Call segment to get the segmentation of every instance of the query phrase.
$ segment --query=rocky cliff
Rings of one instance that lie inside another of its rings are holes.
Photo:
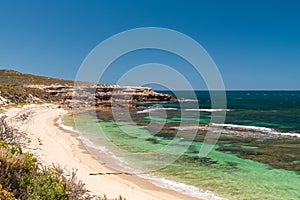
[[[33,103],[56,102],[65,107],[72,107],[103,106],[121,105],[124,106],[128,105],[133,107],[136,103],[145,102],[154,102],[175,101],[176,99],[167,94],[158,93],[147,87],[125,86],[108,84],[76,83],[69,81],[25,74],[10,70],[0,70],[0,105],[26,103]]]
[[[158,93],[147,87],[142,87],[124,86],[118,85],[98,84],[90,85],[92,84],[82,85],[78,86],[58,85],[45,86],[38,86],[53,98],[57,99],[62,106],[67,107],[75,107],[100,106],[126,105],[133,106],[137,103],[144,102],[157,102],[176,101],[173,97],[167,94]]]

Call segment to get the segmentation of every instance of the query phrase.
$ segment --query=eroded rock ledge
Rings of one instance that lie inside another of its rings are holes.
[[[144,102],[153,102],[176,101],[171,95],[158,93],[147,87],[136,87],[107,84],[99,84],[83,82],[76,82],[72,81],[28,74],[25,74],[12,70],[5,69],[0,71],[0,106],[11,104],[34,103],[45,103],[47,102],[58,103],[63,107],[79,107],[96,106],[109,106],[119,104],[123,106],[133,106],[137,103]]]
[[[77,107],[100,106],[112,106],[116,105],[129,106],[133,106],[138,103],[145,102],[163,102],[176,101],[176,99],[170,95],[156,92],[148,87],[126,86],[107,84],[81,84],[73,86],[67,85],[52,85],[48,86],[36,85],[29,85],[26,87],[37,88],[44,91],[47,97],[47,93],[51,99],[55,99],[64,107]]]

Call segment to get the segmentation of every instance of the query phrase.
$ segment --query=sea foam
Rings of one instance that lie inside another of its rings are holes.
[[[189,185],[182,183],[177,182],[172,180],[169,180],[164,178],[160,178],[152,175],[146,174],[140,174],[142,175],[137,175],[141,177],[149,180],[155,185],[163,188],[170,189],[174,190],[186,195],[197,198],[201,199],[210,200],[225,200],[227,199],[223,198],[217,196],[213,193],[210,191],[203,191],[198,188],[194,186]]]
[[[229,109],[183,109],[186,111],[193,111],[208,112],[222,112],[226,111],[227,112],[232,110]]]
[[[76,133],[80,133],[72,127],[71,126],[67,126],[63,124],[62,119],[60,116],[56,123],[57,125],[63,129],[68,130],[66,131],[71,131]]]
[[[81,140],[86,146],[99,151],[108,155],[112,158],[119,161],[120,163],[124,161],[120,158],[116,156],[104,146],[96,145],[88,138],[82,135],[81,132],[78,131],[73,128],[74,127],[68,126],[63,124],[61,117],[56,121],[57,125],[63,129],[68,130],[66,131],[71,131],[79,134],[77,138]]]
[[[185,126],[171,127],[169,128],[181,131],[204,130],[208,130],[208,127],[215,128],[215,127],[224,128],[225,130],[236,131],[248,131],[255,132],[263,134],[278,135],[285,136],[296,137],[300,138],[300,133],[288,132],[281,132],[271,128],[254,126],[250,126],[231,124],[214,124],[214,123],[210,125],[212,126]],[[210,131],[214,131],[214,129],[210,129]]]
[[[230,124],[211,124],[215,127],[222,127],[226,129],[230,129],[234,130],[239,129],[251,131],[258,132],[266,134],[272,134],[286,136],[299,137],[300,139],[300,133],[286,132],[281,132],[274,129],[265,127],[251,126],[240,125]]]
[[[176,108],[171,108],[157,107],[151,107],[144,110],[138,111],[136,113],[140,114],[141,113],[148,113],[157,111],[166,110],[179,110]]]
[[[207,128],[207,126],[180,126],[178,127],[171,127],[169,128],[181,131],[196,130],[206,130]]]
[[[199,100],[191,99],[180,99],[177,101],[182,102],[199,102]]]

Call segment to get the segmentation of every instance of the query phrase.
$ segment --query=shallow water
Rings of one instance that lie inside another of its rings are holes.
[[[197,111],[190,110],[181,115],[178,104],[161,104],[167,108],[178,108],[176,109],[164,109],[162,114],[159,108],[149,105],[142,105],[138,108],[130,111],[134,122],[128,122],[124,120],[116,122],[112,117],[109,111],[91,112],[85,112],[75,115],[76,127],[72,116],[66,116],[63,121],[66,125],[73,126],[95,147],[99,147],[100,150],[108,152],[123,168],[128,170],[134,168],[138,173],[153,169],[158,169],[151,173],[151,180],[158,185],[175,189],[182,188],[182,192],[197,197],[203,197],[207,199],[218,199],[206,191],[210,191],[217,196],[230,199],[300,199],[300,156],[299,137],[290,137],[257,131],[252,135],[244,135],[248,130],[239,127],[248,126],[259,127],[264,130],[269,129],[282,133],[299,133],[300,96],[298,92],[283,93],[277,92],[249,92],[238,92],[229,94],[228,101],[228,110],[225,124],[239,125],[238,129],[233,131],[240,133],[235,135],[224,132],[211,152],[204,158],[199,158],[199,151],[203,145],[203,139],[206,133],[198,129],[196,137],[192,140],[188,136],[191,130],[187,129],[176,136],[177,130],[171,127],[178,127],[182,121],[188,122],[195,126],[195,122],[201,126],[210,123],[210,113],[218,110],[211,111],[205,94],[198,94],[198,99],[206,103],[200,103],[201,111],[200,118],[193,112]],[[152,154],[168,146],[167,153],[159,156]],[[185,153],[178,153],[178,160],[170,162],[174,156],[171,152],[181,152]],[[196,101],[185,102],[185,108],[196,108],[190,105]],[[165,181],[162,177],[176,182]],[[157,128],[162,125],[162,129],[157,131]],[[181,186],[178,182],[186,184]],[[184,94],[187,99],[189,94]],[[162,117],[167,113],[167,118]]]

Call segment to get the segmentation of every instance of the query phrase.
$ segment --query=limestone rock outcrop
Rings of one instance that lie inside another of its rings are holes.
[[[62,106],[68,107],[72,107],[99,106],[104,106],[125,105],[133,106],[138,103],[149,102],[163,102],[176,101],[176,99],[170,95],[156,92],[148,87],[126,86],[106,84],[96,84],[92,85],[91,84],[87,85],[70,86],[64,85],[51,85],[42,89],[51,96],[59,97],[59,101]]]
[[[64,107],[72,107],[103,106],[112,106],[116,105],[127,106],[135,106],[137,103],[150,102],[177,101],[171,95],[158,93],[147,87],[128,86],[124,86],[112,84],[100,84],[84,82],[76,82],[69,80],[57,79],[48,77],[25,74],[12,70],[5,69],[0,71],[0,106],[10,104],[35,103],[40,103],[49,102],[58,103]]]

